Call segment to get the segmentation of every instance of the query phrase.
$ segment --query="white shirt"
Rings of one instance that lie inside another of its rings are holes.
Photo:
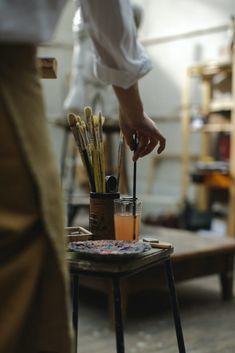
[[[86,27],[93,41],[96,53],[95,68],[95,72],[98,78],[102,80],[104,83],[111,84],[125,88],[129,87],[148,72],[152,68],[151,63],[142,45],[137,41],[136,34],[136,29],[131,6],[128,0],[80,0],[83,17]]]
[[[136,39],[136,31],[131,6],[128,0],[80,0],[81,8],[85,25],[92,39],[96,51],[95,71],[98,78],[105,83],[127,88],[148,72],[151,68],[151,63],[143,47]],[[0,0],[0,42],[25,43],[37,44],[50,40],[66,0]]]
[[[94,72],[94,52],[91,38],[87,30],[85,30],[83,21],[81,21],[81,12],[79,7],[75,13],[73,22],[74,42],[73,53],[71,67],[68,93],[63,105],[65,112],[73,112],[80,115],[83,114],[84,107],[90,105],[95,112],[101,111],[104,116],[109,117],[116,117],[118,114],[118,107],[116,98],[110,85],[105,84],[97,78]]]

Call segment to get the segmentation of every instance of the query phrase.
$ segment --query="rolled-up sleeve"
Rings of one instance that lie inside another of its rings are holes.
[[[152,67],[151,62],[143,46],[137,41],[136,30],[131,6],[128,0],[80,0],[81,7],[84,24],[92,39],[95,49],[95,74],[100,80],[107,84],[112,84],[127,89],[133,84],[150,71]]]

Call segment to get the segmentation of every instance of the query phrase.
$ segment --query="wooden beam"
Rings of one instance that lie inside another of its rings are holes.
[[[189,104],[190,100],[190,76],[188,71],[185,78],[185,79],[183,91],[182,104],[183,108],[182,113],[182,169],[181,192],[181,199],[184,201],[187,197],[187,193],[189,186],[189,145],[190,123],[190,108]]]
[[[42,79],[56,79],[57,77],[57,60],[54,58],[46,57],[48,58],[44,57],[43,58],[39,58],[37,59],[37,63],[40,73]]]
[[[189,69],[189,74],[192,76],[199,76],[210,77],[218,74],[223,72],[227,73],[231,73],[231,61],[222,62],[212,61],[209,63],[191,66]]]

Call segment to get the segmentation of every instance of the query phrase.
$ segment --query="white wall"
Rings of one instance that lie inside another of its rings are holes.
[[[181,100],[184,77],[187,67],[198,61],[205,61],[221,58],[221,48],[225,47],[227,43],[226,32],[217,33],[171,41],[146,47],[152,59],[154,67],[151,73],[141,80],[140,87],[146,111],[152,116],[181,116]],[[133,1],[143,5],[145,13],[144,22],[139,33],[140,39],[158,38],[223,25],[229,22],[230,15],[235,14],[235,4],[233,0],[166,0],[162,1],[152,0],[137,0]],[[41,49],[40,54],[51,55],[57,57],[59,66],[59,75],[57,80],[44,80],[43,84],[48,112],[49,116],[63,115],[62,105],[65,94],[65,79],[69,72],[71,55],[71,50],[65,49],[50,49]],[[173,204],[180,196],[180,181],[181,171],[179,162],[166,161],[161,163],[157,172],[154,190],[157,200],[161,200],[166,197]],[[181,153],[181,131],[180,120],[171,122],[158,123],[167,138],[167,146],[166,153]],[[73,3],[69,2],[62,17],[56,33],[56,41],[72,44],[72,36],[71,25],[73,13]],[[146,188],[146,178],[148,174],[151,156],[138,162],[138,189],[141,194]],[[59,159],[59,147],[61,139],[61,133],[53,131],[52,135],[56,151]],[[130,155],[128,164],[132,165]],[[196,138],[193,145],[197,145]]]
[[[64,116],[63,108],[63,104],[66,94],[66,84],[70,70],[73,43],[72,26],[72,21],[74,10],[74,5],[72,1],[69,1],[65,7],[57,27],[54,37],[51,42],[56,44],[55,45],[49,46],[41,46],[38,51],[38,56],[43,57],[56,57],[58,64],[57,79],[47,79],[41,80],[44,94],[48,119],[49,121],[53,121],[55,118]],[[63,130],[56,128],[51,124],[49,124],[56,157],[59,163],[63,134]]]
[[[154,67],[151,73],[141,80],[140,85],[142,94],[147,112],[153,116],[180,116],[184,79],[187,67],[197,62],[204,61],[223,59],[221,54],[228,43],[227,36],[227,32],[217,33],[171,41],[146,47],[153,61]],[[144,22],[139,34],[140,39],[146,39],[167,37],[173,35],[224,25],[229,22],[230,16],[235,13],[235,4],[233,0],[166,0],[162,1],[150,0],[139,0],[138,3],[143,5],[145,12]],[[169,161],[160,164],[156,177],[155,192],[157,198],[163,195],[172,196],[172,201],[178,198],[180,194],[180,186],[181,168],[180,163]],[[180,121],[159,124],[167,139],[167,147],[165,153],[180,153],[182,147],[181,142],[181,130]],[[192,136],[191,141],[193,151],[197,150],[198,144],[197,136]]]

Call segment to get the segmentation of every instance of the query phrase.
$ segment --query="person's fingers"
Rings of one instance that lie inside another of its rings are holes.
[[[144,112],[143,120],[138,124],[133,125],[129,125],[128,121],[128,117],[120,110],[120,116],[119,114],[120,122],[120,126],[125,138],[127,144],[132,151],[135,149],[135,145],[133,135],[137,132],[138,141],[138,145],[133,155],[133,160],[137,160],[139,157],[143,157],[148,154],[152,152],[154,148],[158,145],[157,152],[159,154],[165,149],[166,141],[164,137],[161,133],[157,128],[153,120],[151,119]]]
[[[139,158],[141,158],[145,156],[153,151],[157,144],[159,144],[159,146],[157,150],[157,153],[160,154],[165,148],[166,143],[165,138],[161,135],[157,138],[159,139],[154,138],[149,140],[147,137],[143,137],[143,135],[140,139],[141,142],[138,146],[138,147],[133,156],[133,161],[135,161]]]
[[[133,160],[136,161],[144,151],[145,150],[147,145],[148,145],[149,140],[148,136],[142,135],[138,134],[138,144],[136,149],[133,155]]]
[[[131,151],[133,151],[135,147],[134,144],[133,135],[132,133],[128,131],[128,132],[124,130],[122,130],[123,134],[125,138],[125,140]]]
[[[149,142],[149,137],[146,135],[142,135],[138,134],[138,143],[136,147],[136,151],[135,151],[138,155],[142,153],[143,149],[144,151]]]
[[[145,148],[140,154],[139,152],[139,157],[143,157],[148,154],[152,152],[156,146],[157,145],[157,141],[154,139],[152,140],[150,140],[150,141]]]
[[[162,135],[161,138],[159,140],[159,144],[160,144],[157,150],[157,153],[160,154],[165,148],[166,144],[166,140]]]

